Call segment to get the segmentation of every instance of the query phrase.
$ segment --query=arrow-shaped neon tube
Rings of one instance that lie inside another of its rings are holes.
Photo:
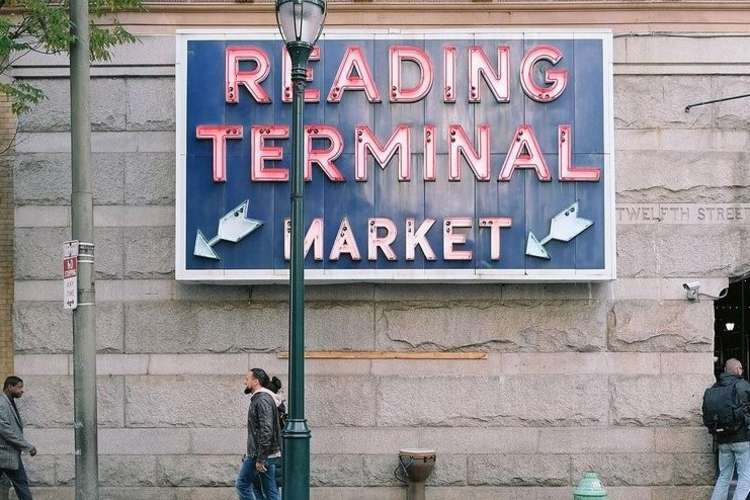
[[[578,217],[579,205],[577,201],[554,216],[550,224],[550,233],[540,241],[536,237],[532,232],[530,232],[527,241],[526,255],[547,259],[551,259],[544,246],[553,239],[566,242],[570,241],[580,234],[593,224],[593,221]]]
[[[197,231],[194,249],[194,255],[196,256],[218,260],[220,259],[212,247],[222,240],[236,243],[255,230],[262,225],[262,221],[247,218],[249,203],[249,199],[245,201],[233,209],[227,212],[219,221],[217,235],[209,240],[205,236],[200,229]]]

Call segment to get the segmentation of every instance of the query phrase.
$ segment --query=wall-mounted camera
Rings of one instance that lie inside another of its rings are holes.
[[[708,298],[712,300],[719,300],[725,298],[727,295],[729,290],[726,288],[721,289],[718,295],[714,295],[706,293],[700,291],[701,285],[701,281],[693,281],[691,282],[683,283],[683,287],[686,292],[686,298],[691,301],[697,301],[701,296]]]

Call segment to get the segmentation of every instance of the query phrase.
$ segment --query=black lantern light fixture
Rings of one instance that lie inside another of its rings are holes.
[[[310,443],[311,433],[306,421],[304,405],[305,396],[304,363],[305,342],[304,319],[304,218],[303,195],[304,191],[303,146],[303,120],[304,94],[306,83],[306,68],[311,52],[321,33],[326,15],[326,2],[322,0],[276,0],[277,23],[291,60],[292,70],[291,78],[293,87],[291,197],[291,236],[289,334],[289,416],[286,427],[283,431],[284,475],[284,498],[291,500],[309,500],[310,468]]]

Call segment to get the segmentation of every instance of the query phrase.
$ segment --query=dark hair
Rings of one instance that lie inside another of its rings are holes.
[[[268,374],[263,369],[259,368],[253,368],[250,370],[253,375],[260,383],[262,387],[266,388],[270,385],[270,380]]]
[[[3,387],[3,390],[5,390],[12,386],[16,386],[21,383],[23,383],[23,381],[20,377],[14,376],[8,376],[5,380]]]
[[[282,386],[282,383],[280,379],[274,376],[275,377],[272,377],[268,387],[267,388],[272,391],[272,392],[277,393],[281,390]]]

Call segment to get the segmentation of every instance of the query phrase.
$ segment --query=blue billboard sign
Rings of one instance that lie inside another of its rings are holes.
[[[304,127],[306,277],[310,281],[595,281],[615,278],[614,176],[612,88],[612,41],[610,32],[445,31],[353,32],[327,30],[313,53],[308,68]],[[274,30],[247,32],[181,32],[177,41],[177,130],[176,279],[197,281],[282,282],[288,279],[291,141],[291,86],[289,57]]]

